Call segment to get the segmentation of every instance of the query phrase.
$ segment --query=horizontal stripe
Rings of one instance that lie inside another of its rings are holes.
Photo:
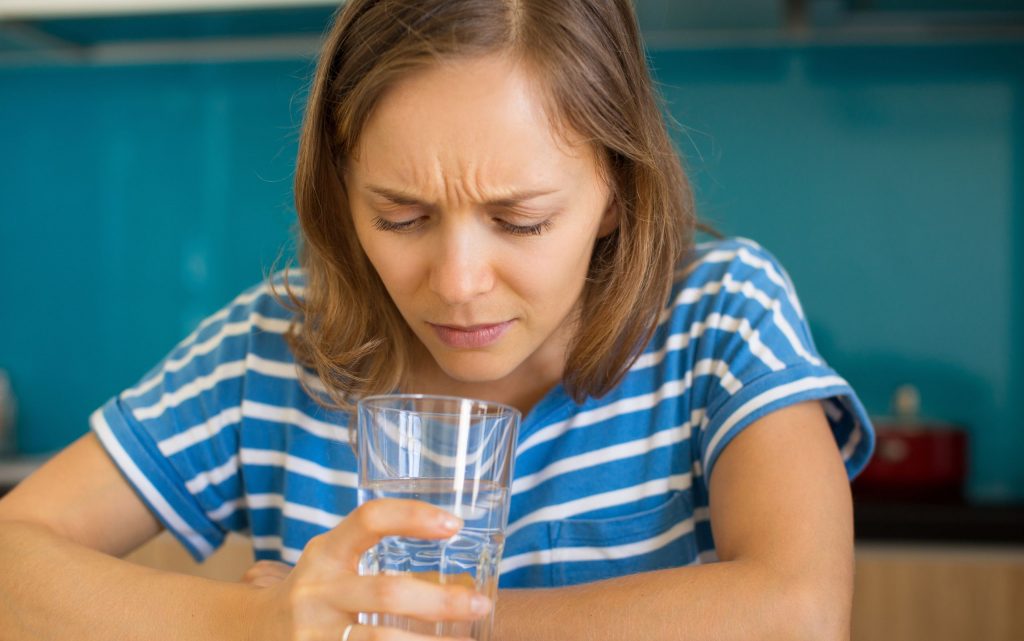
[[[803,310],[793,290],[791,281],[782,274],[770,260],[755,255],[747,248],[741,247],[735,250],[729,249],[720,249],[710,251],[685,267],[675,273],[675,278],[677,282],[689,277],[697,268],[710,264],[730,262],[737,259],[741,262],[764,273],[767,278],[782,289],[786,293],[788,301],[802,321],[805,317]],[[755,251],[764,252],[763,248],[753,242],[749,243]]]
[[[140,469],[113,432],[101,410],[96,410],[90,417],[90,425],[104,445],[109,454],[165,522],[177,533],[187,539],[191,546],[204,557],[213,552],[213,547],[207,539],[194,530],[187,522],[170,504],[163,495]]]
[[[666,399],[680,396],[690,388],[695,377],[713,374],[718,377],[723,388],[733,395],[742,387],[739,381],[729,372],[728,365],[722,361],[707,359],[696,362],[692,370],[687,371],[683,379],[668,381],[655,392],[621,399],[595,409],[578,413],[570,419],[552,424],[537,431],[519,445],[517,449],[517,456],[540,444],[560,437],[569,430],[584,428],[623,415],[651,408]]]
[[[283,561],[293,564],[297,564],[302,554],[302,550],[281,546],[280,554]]]
[[[637,502],[642,499],[667,493],[673,490],[688,490],[691,484],[690,474],[687,473],[649,481],[645,483],[629,487],[596,494],[538,509],[510,524],[506,531],[506,535],[510,535],[522,528],[533,523],[567,519],[577,515],[609,507]]]
[[[728,316],[712,312],[704,320],[693,323],[686,334],[672,335],[661,350],[642,354],[631,369],[636,370],[656,365],[662,361],[667,353],[685,348],[696,338],[700,337],[708,330],[719,330],[738,334],[748,345],[749,351],[770,369],[774,371],[784,369],[785,365],[761,339],[761,332],[753,328],[747,319]]]
[[[687,332],[683,332],[670,335],[660,349],[641,354],[630,367],[630,371],[637,371],[655,366],[661,363],[667,355],[681,351],[687,348],[693,340],[702,336],[708,327],[706,323],[694,323]]]
[[[532,474],[517,478],[512,485],[512,495],[528,491],[540,484],[560,475],[648,453],[659,448],[675,444],[690,438],[692,424],[700,421],[703,416],[703,411],[697,411],[691,421],[679,426],[660,431],[643,438],[563,458]]]
[[[227,426],[240,424],[242,417],[242,412],[240,407],[229,407],[208,420],[159,442],[158,447],[163,455],[169,457],[197,444],[212,438],[221,432]]]
[[[191,494],[196,495],[212,485],[216,485],[232,477],[237,474],[239,467],[239,459],[238,455],[233,455],[223,464],[213,469],[201,472],[191,479],[186,482],[186,488]]]
[[[276,450],[263,450],[243,447],[240,451],[241,466],[268,466],[283,469],[287,472],[303,476],[329,485],[357,489],[357,475],[353,472],[328,468],[308,460]],[[286,500],[279,494],[263,494],[262,504],[255,504],[251,501],[239,500],[227,501],[206,514],[210,519],[218,522],[228,519],[238,510],[259,507],[286,507]],[[302,507],[288,504],[285,515],[294,514],[293,509],[302,512]],[[296,518],[322,526],[327,521],[320,517],[311,521],[305,518]],[[339,518],[331,512],[322,512],[334,518]]]
[[[249,370],[271,377],[285,379],[300,380],[300,368],[293,362],[284,362],[263,358],[250,351],[246,360]],[[326,393],[326,389],[318,377],[303,375],[303,380],[317,392]]]
[[[701,551],[698,556],[699,563],[706,564],[719,562],[720,560],[715,549],[710,549]]]
[[[280,551],[283,547],[283,541],[281,537],[276,535],[263,535],[259,536],[251,536],[251,542],[255,550],[272,551]]]
[[[297,564],[302,554],[302,550],[285,547],[280,536],[267,535],[269,536],[253,536],[252,540],[254,551],[269,551],[278,553],[282,561],[293,564]]]
[[[341,521],[342,516],[325,510],[288,501],[280,493],[268,493],[266,494],[249,494],[246,499],[246,504],[250,510],[267,509],[276,509],[281,510],[284,517],[293,519],[330,529],[337,525]]]
[[[209,338],[199,343],[193,343],[182,357],[167,359],[159,372],[146,381],[135,387],[125,391],[124,398],[133,398],[142,396],[160,384],[166,374],[180,371],[190,364],[194,358],[209,354],[219,347],[226,337],[245,335],[251,332],[254,327],[268,333],[282,334],[286,333],[291,324],[290,320],[266,317],[252,312],[247,320],[225,324],[218,332]]]
[[[741,294],[747,298],[755,301],[763,308],[772,312],[772,318],[775,326],[783,335],[792,349],[804,360],[815,365],[820,365],[822,361],[808,351],[783,313],[780,301],[767,295],[756,287],[749,281],[736,281],[731,274],[726,273],[721,281],[710,281],[700,286],[683,289],[675,297],[671,306],[662,311],[658,324],[663,324],[674,312],[676,307],[693,304],[705,297],[715,295],[723,291],[733,294]],[[725,326],[714,326],[719,329],[730,329]],[[710,316],[704,322],[711,324]]]
[[[283,561],[294,565],[298,563],[302,554],[302,550],[284,546],[281,537],[272,535],[251,537],[252,544],[255,551],[272,552],[277,553]],[[532,563],[524,563],[522,559],[537,554],[537,552],[533,552],[511,557],[501,563],[501,571],[507,573]],[[700,552],[699,561],[703,563],[718,562],[718,557],[714,550],[709,550]],[[674,530],[679,529],[683,530],[681,536],[686,534],[687,522],[682,522],[661,538],[673,538],[665,542],[666,546],[679,536],[672,537]],[[620,556],[599,556],[596,558],[628,558]],[[621,553],[623,546],[617,546],[621,549],[612,551],[611,554]],[[702,518],[696,518],[697,522],[701,522]],[[578,560],[594,560],[592,559],[574,559]],[[707,520],[705,514],[702,520]],[[690,531],[693,525],[689,525]]]
[[[295,408],[277,406],[258,402],[246,399],[242,404],[242,413],[245,417],[274,423],[294,425],[311,434],[331,442],[350,443],[349,428],[316,419]]]
[[[521,554],[501,560],[500,573],[508,573],[523,567],[568,562],[623,559],[653,552],[692,532],[694,528],[693,519],[686,519],[662,534],[637,542],[605,547],[567,547],[543,549]]]
[[[804,378],[776,387],[756,396],[745,403],[729,416],[717,430],[708,444],[703,459],[705,471],[709,469],[708,463],[712,455],[718,448],[719,443],[732,429],[736,425],[758,410],[776,401],[810,390],[847,385],[844,380],[836,376]]]
[[[253,302],[265,297],[272,297],[270,283],[265,282],[238,296],[223,308],[200,322],[196,329],[178,344],[178,348],[194,343],[202,332],[216,323],[228,317],[234,311],[245,308]],[[274,275],[274,286],[278,288],[281,293],[286,295],[284,288],[284,271]],[[292,285],[291,289],[296,296],[301,297],[305,294],[305,285]],[[301,280],[304,276],[300,270],[294,270]]]
[[[243,376],[246,369],[246,361],[235,361],[219,365],[210,374],[197,377],[173,392],[164,393],[159,401],[147,407],[134,408],[133,413],[135,418],[141,422],[159,417],[169,408],[176,407],[181,403],[215,387],[219,383],[225,380]]]
[[[133,413],[138,420],[142,421],[159,417],[169,408],[175,407],[215,387],[226,380],[242,377],[249,371],[277,378],[298,380],[299,376],[298,369],[294,363],[276,361],[262,358],[250,352],[244,360],[234,361],[219,365],[210,374],[197,377],[173,392],[167,392],[153,405],[133,409]],[[315,378],[307,378],[308,381],[316,391],[326,391],[321,382]]]
[[[216,323],[228,317],[230,313],[238,309],[243,308],[260,298],[269,294],[269,288],[267,284],[263,284],[249,292],[243,293],[238,296],[222,309],[201,321],[194,331],[192,332],[177,345],[174,351],[183,349],[188,345],[193,344],[201,333]]]
[[[241,448],[241,461],[244,466],[251,466],[256,465],[283,468],[288,472],[304,476],[330,485],[351,488],[357,488],[357,475],[352,472],[333,469],[299,457],[275,450],[264,450],[248,448]]]
[[[245,400],[240,408],[236,407],[228,408],[209,420],[159,442],[158,447],[165,456],[171,456],[216,436],[225,427],[240,424],[243,416],[250,418],[281,424],[292,425],[328,441],[349,443],[349,432],[347,428],[315,419],[295,408],[277,406]]]
[[[206,512],[207,517],[212,521],[217,522],[222,522],[238,510],[246,507],[246,496],[236,498],[226,501],[216,508]]]

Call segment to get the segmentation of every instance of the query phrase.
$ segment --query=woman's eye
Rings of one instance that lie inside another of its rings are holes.
[[[389,221],[380,217],[376,217],[372,223],[375,228],[382,231],[391,232],[400,232],[411,231],[420,224],[421,218],[416,218],[411,220],[398,222]]]
[[[373,226],[380,231],[401,233],[414,231],[423,224],[425,217],[422,216],[404,221],[392,221],[379,217],[374,218],[372,222]],[[549,219],[533,225],[517,225],[501,219],[495,219],[501,229],[507,233],[518,236],[533,236],[542,234],[552,225]]]
[[[528,226],[516,225],[500,219],[498,219],[498,223],[503,230],[513,235],[526,236],[540,235],[550,228],[551,224],[551,220],[545,220],[537,224]]]

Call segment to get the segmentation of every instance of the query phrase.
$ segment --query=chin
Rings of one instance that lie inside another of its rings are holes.
[[[510,375],[519,363],[510,363],[507,358],[500,358],[492,354],[467,354],[454,357],[450,355],[442,355],[440,359],[435,354],[435,360],[443,372],[452,379],[462,383],[484,383],[498,381]]]

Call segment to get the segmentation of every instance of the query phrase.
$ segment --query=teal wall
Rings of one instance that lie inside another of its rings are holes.
[[[823,355],[852,383],[872,413],[886,414],[894,387],[907,382],[920,387],[924,415],[969,426],[972,438],[971,494],[978,499],[1024,498],[1024,419],[1017,405],[1024,396],[1024,203],[1024,44],[900,47],[718,50],[659,53],[654,60],[671,112],[683,128],[678,136],[696,186],[701,214],[725,233],[751,236],[776,253],[791,272]]]
[[[293,100],[310,71],[306,62],[291,63],[132,67],[0,69],[0,271],[5,289],[0,308],[0,367],[10,370],[20,405],[18,449],[33,453],[58,448],[85,431],[88,413],[122,388],[135,382],[202,319],[262,277],[281,251],[290,252],[289,231],[293,218],[291,186],[300,110]]]
[[[925,414],[970,425],[973,441],[971,494],[980,499],[1024,498],[1024,425],[1015,403],[1024,397],[1024,338],[1013,330],[1024,318],[1024,45],[962,45],[952,46],[725,49],[658,51],[651,55],[694,183],[702,216],[726,233],[753,237],[781,257],[795,281],[822,352],[855,385],[871,412],[885,413],[893,387],[908,381],[921,387]],[[10,370],[21,407],[18,440],[22,452],[58,449],[85,431],[90,411],[142,375],[202,318],[261,277],[281,251],[290,254],[291,177],[307,62],[137,66],[0,68],[0,274],[6,289],[0,308],[0,367]]]

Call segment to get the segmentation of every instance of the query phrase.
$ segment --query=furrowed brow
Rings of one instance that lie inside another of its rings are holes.
[[[408,193],[384,187],[369,185],[365,189],[397,205],[421,205],[425,203]]]
[[[411,193],[386,187],[373,185],[367,185],[367,190],[397,205],[419,205],[432,206],[432,204],[423,201]],[[486,206],[503,207],[514,207],[528,200],[558,192],[554,189],[539,189],[511,193],[507,195],[482,203]]]

